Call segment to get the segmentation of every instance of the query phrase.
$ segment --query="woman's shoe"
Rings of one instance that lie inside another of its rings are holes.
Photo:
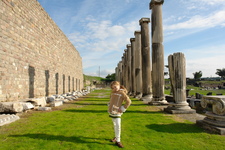
[[[121,142],[116,142],[116,145],[121,148],[123,148],[124,147]]]
[[[115,137],[111,140],[110,141],[112,142],[116,142],[116,137]]]

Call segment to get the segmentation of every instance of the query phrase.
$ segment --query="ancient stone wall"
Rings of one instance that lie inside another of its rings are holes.
[[[7,101],[17,101],[24,98],[41,97],[54,94],[61,94],[77,90],[81,90],[83,87],[82,59],[79,53],[76,49],[64,34],[36,0],[0,0],[0,102]]]

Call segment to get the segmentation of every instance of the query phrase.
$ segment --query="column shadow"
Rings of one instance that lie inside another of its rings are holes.
[[[54,140],[70,142],[77,143],[97,143],[102,144],[102,142],[95,141],[97,140],[95,139],[100,140],[101,140],[105,141],[109,139],[100,138],[96,138],[80,136],[73,136],[69,137],[61,135],[55,135],[45,134],[37,133],[35,134],[30,134],[14,135],[10,135],[10,137],[16,137],[20,138],[21,137],[26,137],[34,139],[39,139],[50,140]]]
[[[180,123],[172,123],[170,124],[154,124],[146,125],[146,127],[152,130],[154,130],[158,132],[171,133],[175,134],[184,133],[202,133],[203,131],[198,127],[194,124]]]

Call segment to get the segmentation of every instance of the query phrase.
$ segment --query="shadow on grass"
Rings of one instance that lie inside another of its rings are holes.
[[[86,99],[81,101],[89,101],[93,102],[94,101],[100,102],[111,101],[109,99],[105,99],[99,98],[101,99]]]
[[[97,105],[102,106],[100,105],[105,106],[107,107],[107,103],[90,103],[86,102],[88,103],[74,103],[72,104],[81,105]]]
[[[107,109],[105,110],[93,110],[95,109],[91,110],[87,110],[73,109],[67,109],[69,110],[64,110],[62,111],[68,112],[81,113],[107,113]]]
[[[101,144],[105,142],[110,140],[111,139],[98,138],[86,137],[80,136],[78,137],[74,136],[68,137],[61,135],[56,135],[42,134],[39,133],[35,134],[30,134],[14,135],[10,135],[10,137],[18,137],[18,138],[22,137],[26,137],[34,139],[50,140],[54,140],[63,141],[77,143],[97,143]],[[96,140],[100,140],[101,141],[96,141]]]
[[[152,130],[154,130],[158,132],[174,133],[176,134],[183,133],[202,133],[203,131],[199,128],[193,124],[177,123],[172,123],[170,124],[154,124],[146,125],[146,127]]]
[[[144,104],[133,104],[132,102],[131,106],[147,106],[149,105],[142,103]]]

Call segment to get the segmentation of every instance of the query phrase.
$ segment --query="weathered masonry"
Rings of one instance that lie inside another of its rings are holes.
[[[11,101],[17,101],[21,99],[28,98],[41,97],[56,94],[61,94],[74,91],[80,91],[83,87],[82,59],[79,53],[76,49],[64,34],[36,0],[0,0],[0,102]]]

